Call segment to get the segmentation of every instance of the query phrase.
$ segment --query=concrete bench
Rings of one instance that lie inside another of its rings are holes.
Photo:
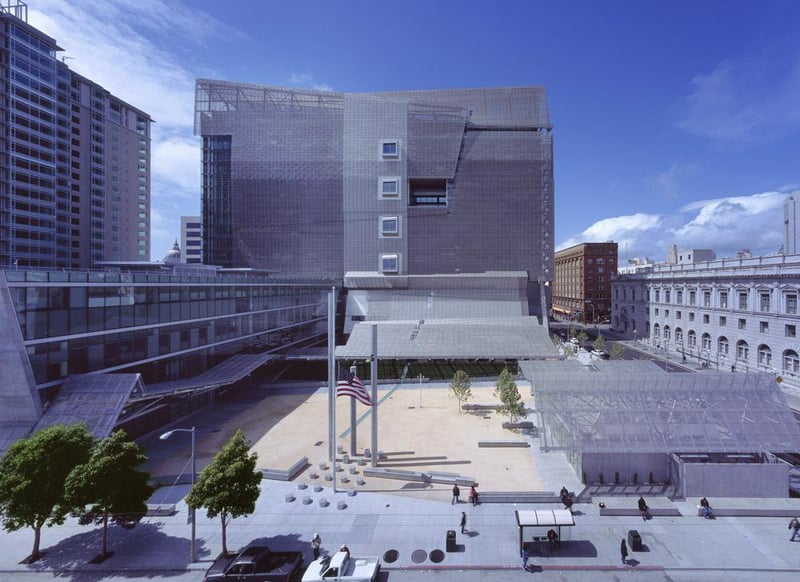
[[[790,508],[744,508],[722,507],[711,506],[711,517],[782,517],[791,518],[798,516],[798,510]],[[697,516],[703,515],[701,506],[697,506]]]
[[[481,440],[477,442],[479,448],[530,448],[530,443],[526,441],[502,440]]]
[[[495,411],[499,405],[472,404],[462,404],[462,409],[466,411]]]
[[[291,481],[309,465],[308,458],[309,457],[305,456],[296,461],[288,470],[272,469],[261,469],[263,478],[267,479],[285,481]]]
[[[561,503],[561,499],[556,492],[548,491],[540,491],[518,492],[508,491],[504,492],[496,491],[478,491],[478,497],[479,503]]]
[[[172,516],[177,512],[175,504],[147,504],[146,516]]]
[[[506,421],[502,423],[502,428],[507,429],[522,429],[531,430],[535,428],[534,422],[527,421],[513,422]]]
[[[630,508],[614,507],[599,508],[599,514],[602,516],[636,516],[641,517],[642,513],[639,509],[634,507]],[[649,515],[653,517],[659,516],[662,517],[679,517],[682,515],[678,509],[674,507],[661,507],[657,508],[651,507],[649,510]]]
[[[395,469],[373,468],[365,468],[362,474],[366,477],[375,477],[426,483],[446,484],[464,486],[469,487],[476,483],[475,479],[471,477],[454,474],[444,473],[427,473],[412,471]]]

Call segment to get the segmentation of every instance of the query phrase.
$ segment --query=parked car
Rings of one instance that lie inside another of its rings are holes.
[[[580,342],[577,337],[573,337],[569,340],[573,345],[577,346],[580,346]]]
[[[609,359],[610,357],[609,353],[603,350],[597,350],[595,349],[591,351],[591,354],[597,358],[602,359]]]
[[[323,557],[312,562],[309,566],[302,578],[302,582],[374,582],[377,578],[380,571],[380,561],[378,557],[362,558],[351,557],[349,551],[340,551],[331,556]]]
[[[302,552],[294,551],[274,552],[267,546],[249,545],[234,556],[221,556],[214,562],[205,575],[204,582],[294,582],[300,579],[302,570],[303,556]]]

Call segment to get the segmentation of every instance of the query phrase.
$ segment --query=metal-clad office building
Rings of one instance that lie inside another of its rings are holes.
[[[390,275],[481,273],[489,270],[526,271],[532,284],[552,279],[553,231],[552,128],[543,87],[529,87],[352,94],[272,87],[206,80],[197,80],[195,133],[203,137],[203,216],[205,260],[211,264],[262,269],[286,274],[341,277],[348,272],[378,272]],[[539,285],[529,284],[528,298],[532,312],[540,312]]]

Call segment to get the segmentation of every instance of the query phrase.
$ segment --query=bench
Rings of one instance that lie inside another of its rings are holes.
[[[456,474],[431,472],[427,473],[407,470],[376,468],[365,468],[362,474],[366,477],[375,477],[410,481],[415,482],[444,484],[464,486],[468,487],[477,483],[473,477],[463,476]]]
[[[171,516],[177,513],[176,506],[175,504],[147,504],[146,516]]]
[[[504,492],[498,491],[478,491],[478,497],[479,503],[561,503],[560,497],[556,492],[548,491],[536,491],[520,492],[508,491]]]
[[[711,506],[711,517],[782,517],[791,518],[798,516],[798,510],[790,508],[743,508],[721,507]],[[702,517],[702,507],[697,505],[697,515]]]
[[[466,411],[495,411],[500,406],[498,405],[474,404],[463,404],[462,409]]]
[[[530,421],[526,421],[512,422],[506,421],[502,423],[502,429],[521,429],[530,430],[535,429],[534,423]]]
[[[494,448],[506,448],[510,447],[512,448],[516,447],[521,448],[530,448],[530,443],[526,441],[502,440],[482,440],[478,442],[478,447],[481,448],[493,447]]]
[[[630,508],[614,507],[606,507],[604,508],[599,508],[599,512],[600,516],[636,516],[641,517],[642,513],[639,509],[634,507]],[[660,508],[649,507],[649,515],[653,517],[659,516],[662,517],[679,517],[682,515],[678,509],[674,507],[658,507]]]
[[[263,469],[261,470],[263,478],[267,479],[285,481],[291,481],[309,465],[308,458],[309,457],[305,456],[296,461],[288,470],[272,469]]]

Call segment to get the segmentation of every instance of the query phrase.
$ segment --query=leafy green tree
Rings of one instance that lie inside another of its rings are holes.
[[[222,552],[227,555],[226,528],[231,519],[253,513],[260,493],[259,484],[262,478],[261,472],[255,470],[257,458],[257,453],[249,453],[250,444],[246,441],[243,431],[239,429],[230,440],[215,456],[212,462],[202,470],[198,480],[190,491],[186,499],[187,505],[195,509],[205,506],[209,519],[220,515],[222,530]]]
[[[577,338],[581,344],[582,344],[587,341],[588,337],[588,336],[584,330],[580,330],[577,334]]]
[[[527,416],[524,403],[514,380],[513,376],[509,370],[505,368],[498,377],[494,394],[501,402],[501,406],[497,407],[497,412],[503,414],[507,414],[511,422],[516,422],[516,420]]]
[[[597,338],[594,340],[593,345],[593,349],[598,351],[602,351],[605,347],[606,341],[601,334],[598,334]]]
[[[450,387],[458,401],[459,412],[461,413],[462,402],[465,402],[472,396],[471,391],[471,380],[468,374],[462,370],[458,370],[454,375],[453,379],[451,382]]]
[[[86,462],[75,467],[66,479],[65,486],[66,498],[73,507],[79,508],[74,513],[80,516],[81,524],[96,523],[103,523],[102,556],[107,555],[107,537],[109,517],[114,522],[125,527],[133,527],[145,514],[147,510],[146,502],[154,490],[148,484],[149,474],[136,468],[148,459],[138,445],[130,441],[124,431],[118,430],[108,437],[96,443],[89,458]]]
[[[41,557],[40,546],[42,526],[62,525],[71,508],[65,497],[65,481],[74,467],[87,461],[94,441],[86,425],[81,423],[72,426],[56,425],[44,429],[29,437],[19,440],[10,447],[0,461],[0,512],[5,530],[11,532],[30,526],[34,531],[34,541],[30,561],[36,561]]]
[[[552,334],[551,339],[555,346],[557,347],[561,345],[561,339],[556,333]]]
[[[609,354],[611,359],[619,359],[624,351],[624,347],[618,342],[614,342],[611,346]]]

